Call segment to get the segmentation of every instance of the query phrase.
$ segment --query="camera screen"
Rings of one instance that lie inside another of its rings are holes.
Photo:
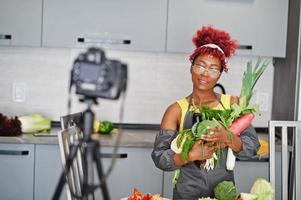
[[[98,77],[99,66],[94,64],[85,63],[80,66],[80,73],[79,78],[82,80],[96,81]]]

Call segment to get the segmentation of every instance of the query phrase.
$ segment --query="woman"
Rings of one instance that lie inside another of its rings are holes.
[[[220,166],[212,170],[206,171],[202,166],[207,159],[211,158],[216,148],[216,145],[211,146],[205,145],[201,148],[200,141],[196,142],[189,153],[188,161],[184,162],[179,154],[174,153],[170,148],[171,141],[177,136],[178,131],[192,127],[194,113],[200,105],[205,105],[215,109],[226,109],[230,108],[231,104],[238,103],[239,99],[230,95],[224,95],[216,93],[212,90],[222,74],[223,71],[227,71],[227,59],[233,55],[237,46],[236,41],[232,40],[228,33],[211,27],[204,27],[198,30],[193,40],[196,47],[190,58],[192,64],[190,70],[193,87],[192,93],[169,106],[165,112],[161,124],[161,129],[156,138],[152,155],[153,160],[157,167],[166,171],[172,171],[180,168],[180,174],[176,185],[173,192],[173,199],[197,199],[200,197],[214,197],[213,190],[216,185],[222,181],[227,180],[234,181],[233,171],[226,171],[226,163],[227,147],[231,148],[236,156],[241,159],[247,159],[255,155],[260,145],[257,136],[253,127],[249,126],[240,137],[233,135],[231,142],[224,128],[213,129],[214,134],[202,138],[203,140],[221,144],[223,148],[220,160]]]

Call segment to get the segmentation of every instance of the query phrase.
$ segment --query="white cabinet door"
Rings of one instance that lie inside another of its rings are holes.
[[[269,162],[267,161],[258,162],[250,161],[236,161],[236,163],[234,171],[235,179],[235,183],[237,187],[238,193],[245,192],[245,193],[249,193],[251,188],[253,184],[257,178],[263,178],[267,180],[269,180]]]
[[[126,197],[132,194],[134,188],[138,188],[143,194],[150,193],[155,194],[162,193],[162,184],[163,172],[154,166],[151,156],[152,148],[119,148],[118,154],[122,158],[117,158],[116,164],[112,172],[107,181],[108,183],[108,189],[112,200],[117,200],[123,197]],[[102,161],[104,166],[105,172],[111,160],[111,158],[103,158]],[[110,153],[112,152],[111,148],[102,148],[102,153]],[[97,194],[96,199],[102,199],[102,195],[99,189]]]
[[[58,145],[44,145],[36,144],[35,171],[35,181],[34,196],[36,200],[48,199],[52,199],[54,193],[60,177],[63,168],[62,166],[60,154],[59,147]],[[63,190],[60,197],[61,200],[67,199],[67,195],[66,190]]]
[[[169,1],[167,48],[167,52],[186,52],[191,53],[194,48],[191,40],[197,29],[205,25],[212,25],[217,28],[222,29],[230,33],[232,37],[238,41],[241,46],[237,53],[239,55],[256,55],[278,57],[285,57],[286,53],[286,40],[287,30],[288,8],[288,0],[226,0],[193,0],[187,1],[177,0]]]
[[[173,195],[173,191],[172,180],[174,175],[174,171],[170,172],[164,172],[163,187],[163,196],[167,198],[172,199]]]
[[[43,25],[43,46],[58,47],[83,47],[95,45],[99,45],[102,47],[114,49],[155,51],[164,51],[165,47],[167,12],[167,0],[155,0],[151,1],[147,0],[93,0],[44,0]]]
[[[24,1],[20,0],[0,0],[0,45],[11,46],[40,46],[41,42],[41,37],[42,15],[42,0],[28,0]]]
[[[162,171],[156,168],[153,163],[151,157],[151,153],[152,149],[148,148],[120,148],[118,153],[119,157],[113,170],[107,181],[107,184],[111,199],[113,200],[130,195],[135,187],[145,193],[162,193]],[[51,199],[58,181],[62,169],[58,145],[36,145],[35,177],[35,199]],[[104,147],[101,149],[102,153],[106,153],[104,158],[102,158],[102,162],[105,173],[106,172],[110,163],[111,159],[112,148]],[[95,193],[95,199],[103,199],[102,196],[101,190],[97,189]],[[60,199],[68,199],[64,189]],[[97,173],[95,168],[95,181],[98,182]]]
[[[34,145],[28,144],[0,144],[0,190],[0,199],[11,200],[33,200],[34,172]]]

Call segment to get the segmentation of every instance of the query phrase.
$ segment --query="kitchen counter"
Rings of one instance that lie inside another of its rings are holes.
[[[152,148],[154,143],[155,137],[158,131],[154,130],[138,130],[124,129],[121,134],[122,134],[121,138],[120,147],[137,147]],[[45,134],[41,134],[40,136],[35,136],[32,134],[22,134],[21,136],[15,137],[0,137],[0,143],[26,144],[58,144],[58,140],[56,134],[61,130],[58,128],[53,128],[50,133],[49,135]],[[109,135],[100,135],[98,138],[101,143],[102,146],[114,146],[117,136],[117,134],[113,134]]]
[[[120,143],[120,147],[152,148],[155,140],[156,135],[158,132],[158,130],[154,130],[132,129],[123,129]],[[45,144],[54,145],[58,144],[58,139],[56,135],[60,130],[60,128],[52,128],[52,129],[49,135],[45,134],[40,135],[36,136],[32,134],[23,134],[18,137],[0,137],[0,143],[23,144]],[[118,133],[114,134],[108,135],[100,135],[96,137],[100,142],[101,146],[110,147],[114,146]],[[264,157],[260,159],[256,156],[250,160],[246,160],[246,162],[252,161],[263,162],[267,162],[269,157]],[[258,138],[268,140],[268,134],[258,134]],[[276,145],[276,151],[281,151],[280,145]]]

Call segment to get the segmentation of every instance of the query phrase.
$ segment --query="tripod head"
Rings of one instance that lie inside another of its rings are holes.
[[[85,102],[87,104],[87,108],[83,113],[83,128],[84,140],[88,141],[89,140],[91,139],[91,135],[93,131],[93,126],[95,115],[91,107],[95,104],[97,105],[98,103],[96,98],[94,97],[86,97],[86,96],[82,99],[80,99],[81,102]]]
[[[86,103],[88,106],[89,109],[92,105],[98,105],[98,102],[96,97],[82,96],[84,97],[82,97],[78,100],[83,103]]]

